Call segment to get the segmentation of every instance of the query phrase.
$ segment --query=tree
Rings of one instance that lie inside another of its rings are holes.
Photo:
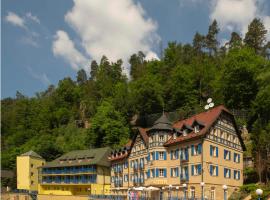
[[[209,51],[209,55],[212,55],[214,51],[215,55],[217,52],[218,44],[217,35],[219,32],[219,30],[218,25],[216,20],[215,19],[209,27],[208,32],[208,34],[206,36],[206,47],[207,47]]]
[[[205,36],[204,36],[199,33],[197,31],[193,39],[193,47],[196,55],[202,54],[201,53],[202,51],[205,46]]]
[[[236,48],[240,48],[242,45],[242,39],[238,33],[234,32],[233,33],[232,31],[231,36],[229,43],[229,48],[231,49]]]
[[[263,47],[266,40],[266,37],[267,31],[264,26],[264,25],[259,18],[255,18],[250,24],[249,23],[248,30],[245,36],[244,41],[245,45],[249,47],[254,49],[257,54],[261,54],[262,52]]]
[[[85,84],[87,80],[87,76],[85,70],[84,69],[80,69],[77,73],[77,82],[80,86],[81,85]]]
[[[129,128],[126,121],[122,115],[121,114],[121,113],[116,110],[115,109],[110,101],[103,101],[99,107],[97,108],[97,112],[91,121],[91,127],[89,131],[88,143],[94,145],[92,146],[98,147],[109,146],[115,148],[123,146],[128,141],[129,137]]]
[[[261,57],[257,56],[254,51],[246,48],[244,49],[230,51],[228,55],[224,61],[224,70],[222,78],[222,92],[224,96],[224,101],[226,105],[230,108],[244,109],[248,109],[251,105],[252,102],[255,98],[258,91],[258,84],[256,78],[258,70],[264,66],[264,63]]]
[[[133,80],[135,80],[142,76],[145,68],[146,66],[145,55],[144,56],[143,52],[139,51],[137,54],[133,54],[130,58],[129,60],[130,66],[130,74]]]
[[[98,70],[98,65],[96,61],[94,59],[91,63],[91,64],[90,79],[93,80],[95,80]]]

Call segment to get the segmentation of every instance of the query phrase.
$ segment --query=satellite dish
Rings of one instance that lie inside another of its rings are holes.
[[[207,101],[208,104],[212,102],[212,98],[208,98]]]
[[[210,109],[211,108],[214,107],[214,103],[213,102],[209,104]]]
[[[207,110],[209,109],[209,105],[205,105],[204,109],[205,107],[205,110]]]

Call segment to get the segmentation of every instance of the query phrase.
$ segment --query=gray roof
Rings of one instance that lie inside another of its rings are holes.
[[[172,131],[173,129],[172,124],[164,113],[163,113],[161,117],[155,121],[153,125],[149,130],[167,130]]]
[[[35,152],[31,150],[27,152],[20,155],[21,156],[28,156],[38,158],[43,159],[40,155]]]
[[[50,162],[48,162],[41,168],[52,167],[58,167],[73,166],[92,165],[99,165],[109,167],[110,165],[110,161],[109,163],[108,157],[111,151],[112,150],[108,147],[104,147],[106,148],[100,148],[85,150],[78,150],[69,152],[54,160]]]

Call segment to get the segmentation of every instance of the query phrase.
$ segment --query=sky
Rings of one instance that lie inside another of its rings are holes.
[[[183,43],[191,43],[194,35],[197,31],[203,34],[207,33],[209,24],[216,19],[220,28],[219,39],[222,45],[230,38],[231,31],[236,31],[244,37],[249,23],[256,17],[260,18],[268,31],[267,39],[270,40],[270,0],[264,0],[136,0],[45,0],[1,0],[1,98],[14,97],[17,90],[29,97],[35,96],[36,92],[44,91],[50,84],[57,85],[58,81],[68,76],[75,79],[77,70],[84,68],[89,74],[91,60],[99,60],[104,54],[113,62],[120,58],[124,61],[123,72],[128,74],[129,70],[128,61],[130,55],[139,51],[144,51],[147,60],[160,59],[160,47],[166,48],[168,41],[175,41]]]

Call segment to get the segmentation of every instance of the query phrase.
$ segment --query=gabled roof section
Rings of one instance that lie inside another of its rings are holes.
[[[196,121],[204,125],[197,134],[193,131],[188,134],[185,136],[181,135],[175,139],[172,138],[167,141],[164,145],[165,146],[174,145],[180,143],[184,141],[195,139],[202,138],[208,133],[208,131],[213,125],[219,117],[220,116],[222,112],[224,112],[230,115],[231,115],[237,134],[240,139],[241,145],[245,151],[245,147],[239,131],[236,124],[233,116],[229,111],[229,110],[222,105],[215,107],[210,110],[195,115],[189,118],[179,121],[175,122],[173,126],[176,129],[180,129],[184,126],[189,125],[187,126],[192,126],[194,122],[195,121]]]
[[[21,156],[29,156],[35,158],[43,159],[40,155],[35,152],[31,150],[27,152],[20,155]]]
[[[161,117],[155,121],[153,125],[149,130],[149,131],[152,130],[167,130],[172,131],[173,129],[172,124],[169,120],[165,114],[164,112]]]
[[[91,165],[97,165],[109,167],[110,165],[108,158],[109,153],[110,155],[111,150],[108,146],[104,148],[100,148],[84,150],[77,150],[69,152],[54,160],[50,162],[48,162],[42,167],[55,167],[72,166]]]

